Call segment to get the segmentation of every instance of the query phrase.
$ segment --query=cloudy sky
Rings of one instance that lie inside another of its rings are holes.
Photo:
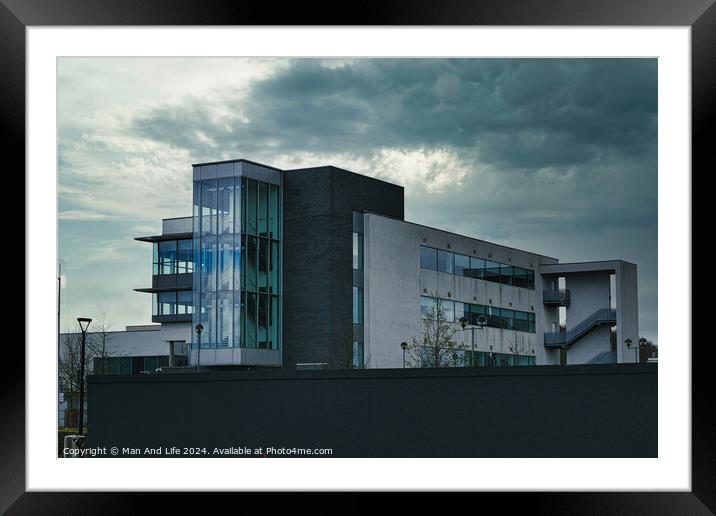
[[[115,329],[151,322],[151,296],[131,290],[151,285],[151,244],[133,241],[133,237],[161,233],[161,218],[191,215],[191,162],[244,158],[286,169],[329,164],[404,185],[407,220],[572,261],[623,259],[639,264],[640,333],[657,343],[657,61],[648,59],[388,59],[66,58],[58,60],[59,214],[59,253],[64,279],[61,328],[69,328],[78,315],[96,316],[103,311]]]

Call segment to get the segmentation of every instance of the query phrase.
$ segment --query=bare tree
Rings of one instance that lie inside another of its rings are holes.
[[[108,310],[100,307],[99,314],[93,322],[92,327],[93,331],[87,335],[87,349],[93,358],[100,358],[104,359],[113,356],[119,356],[119,351],[118,347],[112,344],[112,325],[108,318]]]
[[[511,344],[509,348],[510,352],[514,355],[515,359],[522,356],[527,356],[527,346],[524,341],[524,335],[520,334],[515,334],[512,338],[510,342]],[[513,365],[517,365],[515,360]]]
[[[464,365],[466,345],[456,342],[454,337],[458,330],[447,317],[447,312],[443,306],[442,300],[435,298],[435,304],[428,309],[421,317],[421,333],[419,337],[412,337],[412,341],[406,349],[406,365],[410,367],[456,367]]]
[[[71,333],[68,331],[64,336],[58,364],[59,379],[64,393],[64,397],[67,404],[71,411],[79,408],[79,392],[81,369],[81,358],[82,336],[80,333]],[[87,345],[85,351],[84,369],[86,375],[90,368],[93,358],[93,353],[88,351]],[[87,385],[85,381],[84,388],[86,394]]]

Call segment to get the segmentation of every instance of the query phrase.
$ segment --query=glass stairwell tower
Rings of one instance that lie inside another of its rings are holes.
[[[212,366],[281,366],[281,237],[282,175],[280,170],[242,160],[193,165],[193,249],[194,253],[192,343],[189,360],[191,365]],[[194,329],[199,322],[203,327],[199,354],[199,336]]]

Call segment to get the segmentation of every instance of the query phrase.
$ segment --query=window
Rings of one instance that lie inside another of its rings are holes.
[[[484,278],[485,260],[483,259],[471,257],[470,260],[470,270],[468,276],[475,278],[482,279]]]
[[[514,267],[513,285],[519,287],[528,288],[528,270],[517,267]]]
[[[456,254],[454,256],[454,266],[456,275],[465,276],[469,276],[470,270],[470,257],[464,255]]]
[[[519,311],[515,311],[514,328],[515,330],[528,332],[529,328],[528,313]]]
[[[433,270],[437,270],[437,251],[438,250],[422,246],[421,245],[420,252],[420,267],[424,269]]]
[[[500,264],[492,261],[486,260],[485,265],[484,279],[488,281],[499,282],[500,280]]]
[[[528,271],[527,272],[527,278],[528,284],[527,288],[535,290],[535,272],[530,270]]]
[[[353,270],[359,270],[363,268],[363,238],[362,234],[353,231]]]
[[[181,291],[176,293],[177,295],[177,314],[181,315],[186,314],[190,314],[193,312],[192,299],[192,295],[191,291]]]
[[[158,315],[176,315],[176,292],[158,292],[158,300],[159,306]]]
[[[193,273],[192,239],[183,239],[177,241],[178,246],[177,257],[177,273]]]
[[[502,284],[513,285],[513,275],[514,269],[512,266],[502,265],[500,267],[500,281]]]
[[[421,317],[425,317],[431,313],[434,318],[435,314],[436,304],[436,299],[429,297],[425,296],[421,296],[420,301],[420,309]]]
[[[485,312],[485,307],[481,305],[477,305],[473,304],[474,305],[470,305],[470,312],[468,317],[469,321],[469,324],[474,325],[478,325],[478,320],[480,316],[484,316]]]
[[[218,231],[220,234],[233,232],[234,195],[233,191],[234,187],[234,178],[232,177],[218,179],[217,203]]]
[[[439,307],[442,311],[442,320],[446,322],[455,322],[455,314],[454,301],[450,300],[440,300]]]
[[[352,287],[353,295],[353,324],[362,324],[363,320],[363,297],[362,288],[354,286]]]
[[[502,328],[507,329],[514,329],[514,320],[515,312],[512,310],[502,308],[501,311]]]
[[[468,319],[469,324],[469,311],[470,307],[469,304],[464,303],[455,301],[454,306],[455,304],[455,309],[454,318],[455,322],[460,322],[460,319],[464,317],[464,318]]]
[[[528,331],[532,333],[535,333],[535,314],[533,313],[528,313]]]
[[[159,244],[158,256],[159,260],[159,274],[176,274],[177,244],[176,240],[170,240],[168,241],[160,241]]]
[[[362,369],[364,364],[363,353],[363,343],[358,341],[352,341],[352,367],[355,369]]]
[[[486,326],[494,328],[501,328],[502,326],[501,318],[500,313],[500,309],[495,307],[489,306],[485,306],[485,316],[487,320]]]
[[[453,253],[445,251],[438,250],[437,257],[437,269],[439,272],[443,272],[452,274],[454,272],[453,261]]]

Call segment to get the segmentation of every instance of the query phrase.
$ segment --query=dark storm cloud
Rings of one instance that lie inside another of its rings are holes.
[[[258,149],[268,141],[284,151],[349,152],[360,155],[385,147],[400,148],[446,146],[480,152],[480,159],[512,168],[558,166],[600,159],[606,153],[634,153],[656,142],[656,60],[536,60],[405,60],[359,60],[335,67],[316,60],[295,60],[285,69],[253,84],[246,98],[226,92],[225,110],[244,114],[213,125],[204,104],[196,99],[178,106],[160,106],[136,121],[133,129],[140,134],[203,154],[207,147],[196,138],[197,129],[212,137],[219,147],[247,151]]]

